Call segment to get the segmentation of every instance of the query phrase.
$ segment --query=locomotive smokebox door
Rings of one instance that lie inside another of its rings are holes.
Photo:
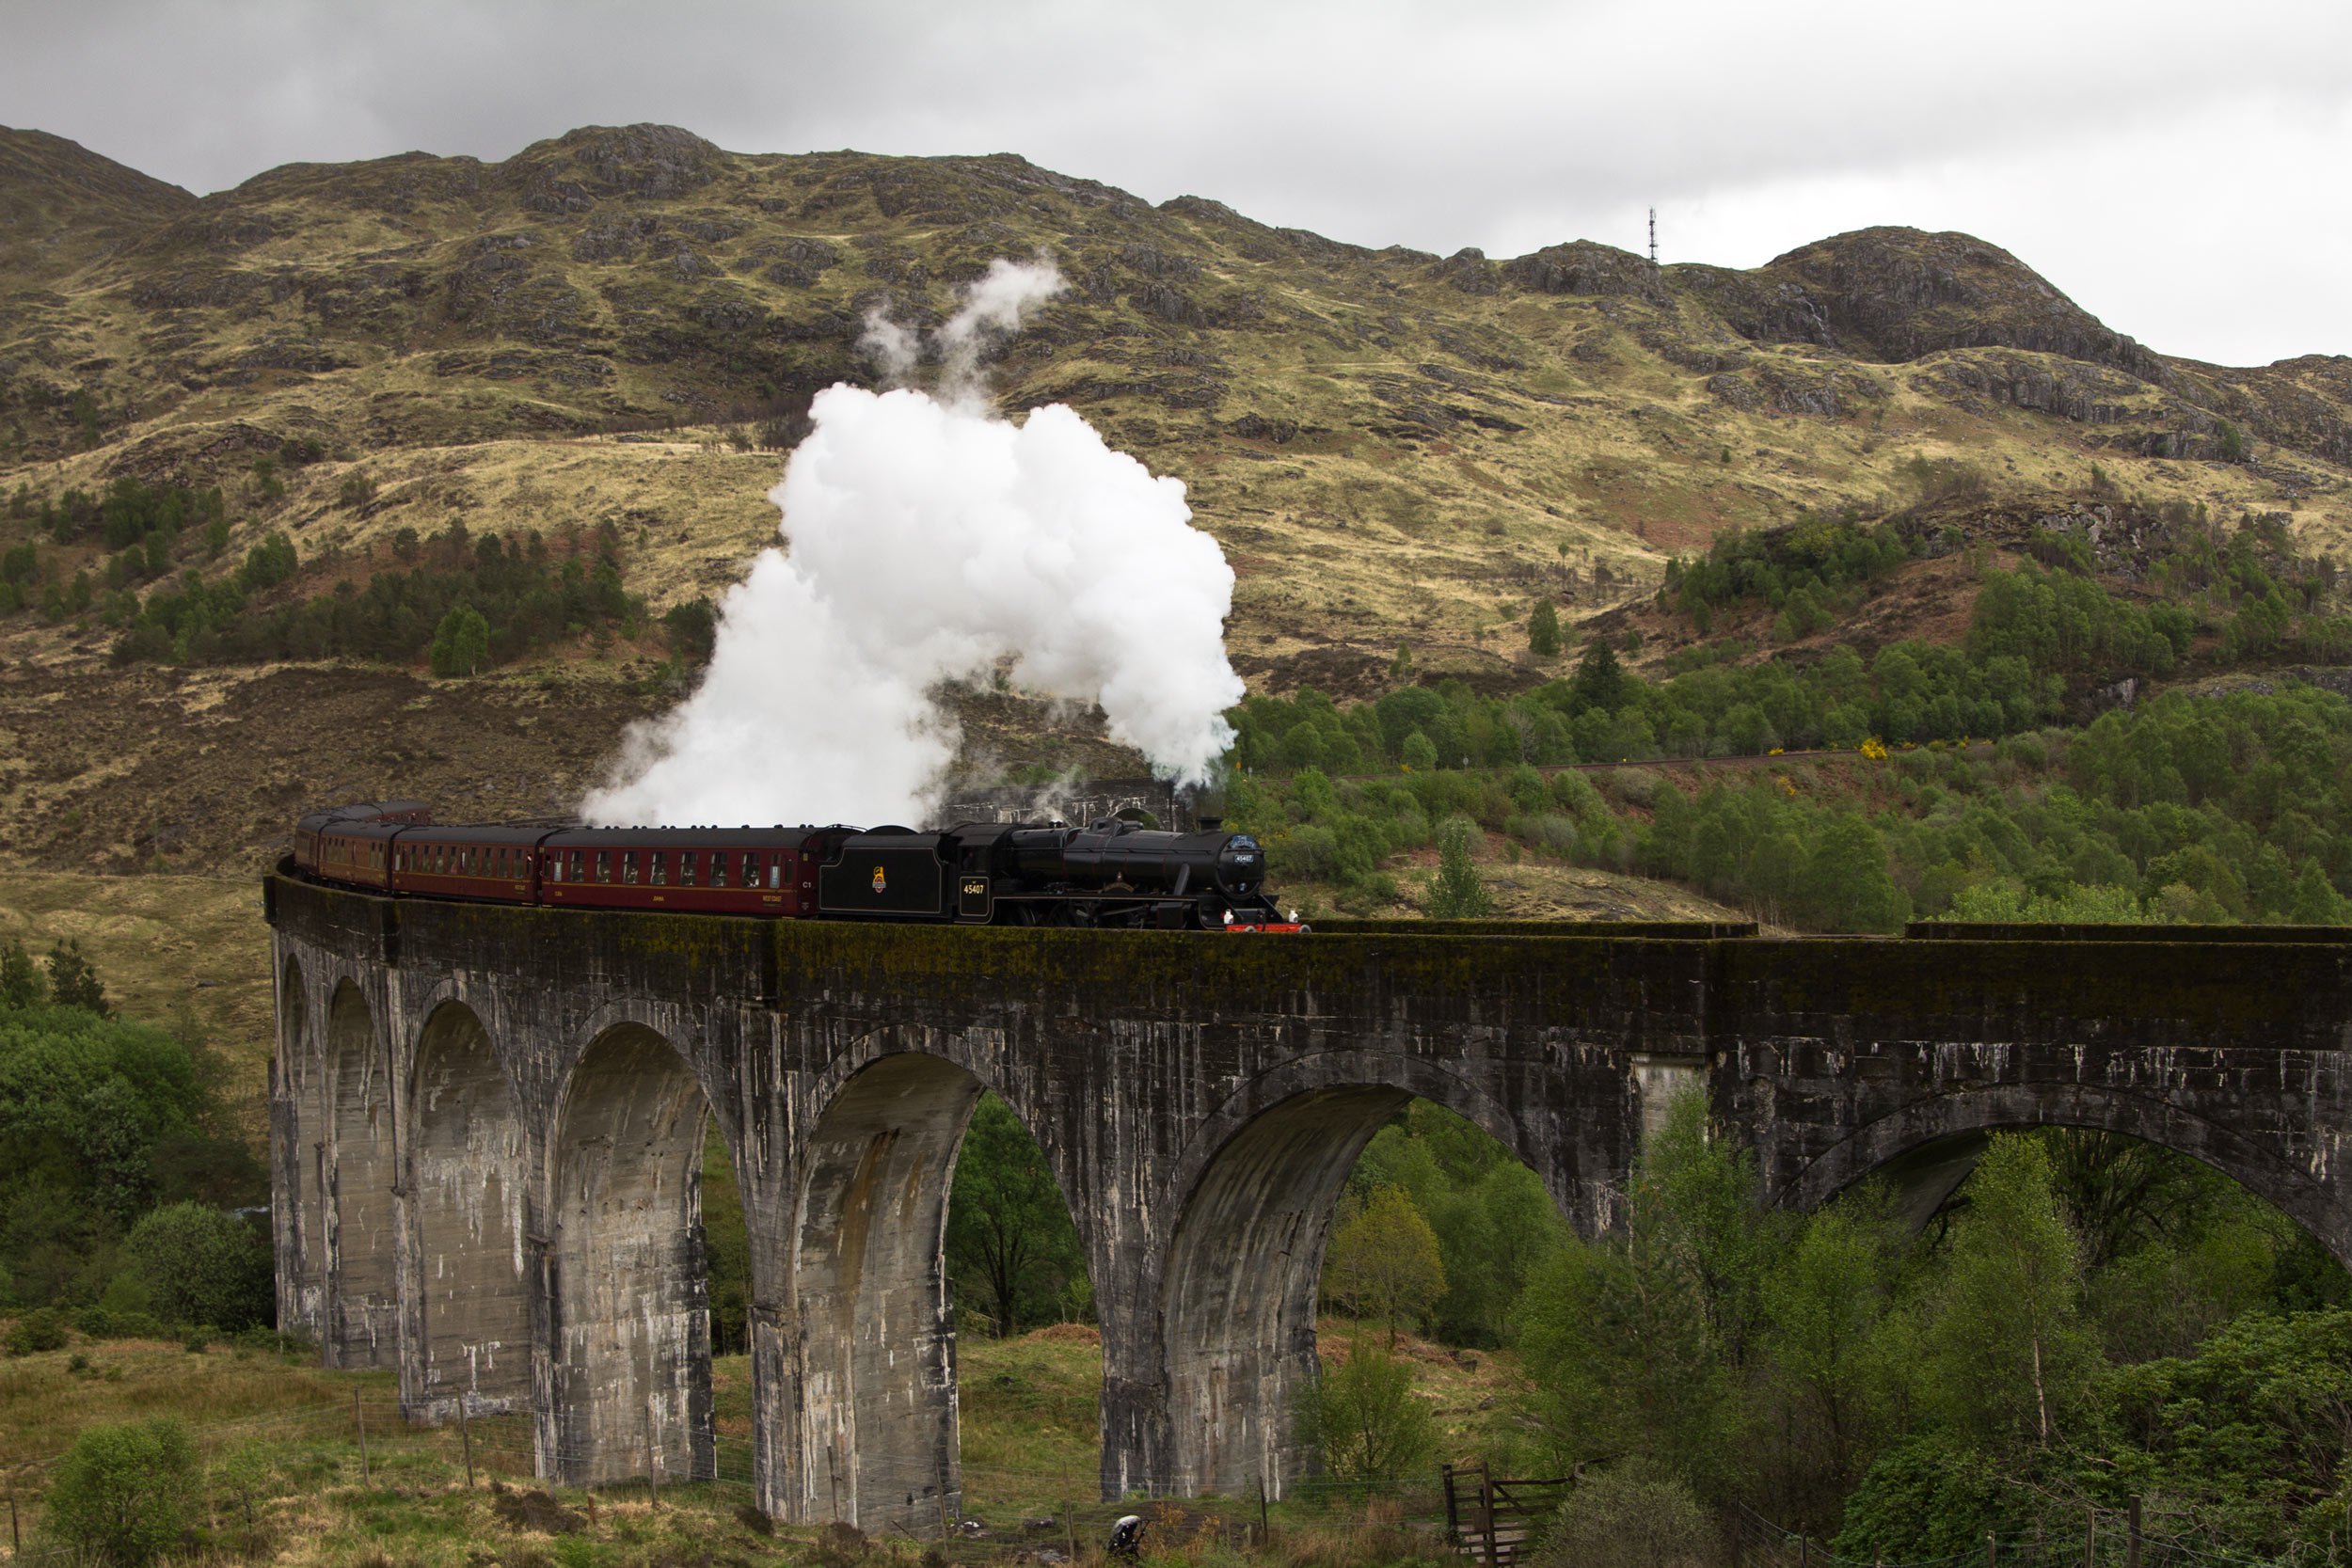
[[[957,911],[960,921],[985,923],[990,919],[992,902],[990,879],[984,875],[960,877]]]

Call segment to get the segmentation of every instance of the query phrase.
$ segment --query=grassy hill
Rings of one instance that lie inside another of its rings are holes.
[[[2352,536],[2352,359],[2304,358],[2242,371],[2169,358],[2093,319],[2008,253],[1971,236],[1880,228],[1821,240],[1755,270],[1666,266],[1581,240],[1509,260],[1343,245],[1188,196],[1157,205],[1006,155],[928,159],[731,153],[675,127],[578,129],[496,164],[415,153],[343,166],[292,165],[200,198],[39,132],[0,130],[0,842],[17,865],[72,873],[247,875],[268,861],[300,806],[332,798],[421,793],[458,815],[545,814],[575,801],[627,721],[675,700],[683,676],[660,617],[733,581],[776,523],[766,499],[815,388],[875,376],[856,344],[869,309],[936,322],[993,257],[1050,256],[1071,285],[988,369],[1005,410],[1066,401],[1154,470],[1179,476],[1239,576],[1228,647],[1255,692],[1375,697],[1409,679],[1507,695],[1565,672],[1528,650],[1527,618],[1544,599],[1656,674],[1692,656],[1745,662],[1963,635],[1981,567],[2014,561],[2055,520],[2090,531],[2255,520],[2293,556],[2332,562]],[[479,679],[432,680],[417,646],[371,661],[252,656],[192,661],[161,631],[123,662],[123,627],[186,582],[242,581],[262,611],[361,597],[374,573],[453,566],[484,534],[541,540],[544,575],[611,562],[622,583],[611,604]],[[1778,604],[1730,603],[1707,626],[1656,596],[1675,556],[1694,557],[1728,531],[1891,515],[1945,541],[1809,627],[1775,636]],[[1132,768],[1089,722],[1013,697],[972,698],[975,767]],[[1690,894],[1629,878],[1564,881],[1533,866],[1503,890],[1509,910],[1705,913]],[[173,512],[161,529],[107,511],[124,488]]]

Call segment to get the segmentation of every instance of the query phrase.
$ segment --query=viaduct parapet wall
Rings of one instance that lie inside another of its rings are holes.
[[[981,1092],[999,1093],[1034,1133],[1066,1196],[1090,1271],[1104,1339],[1103,1493],[1279,1495],[1309,1467],[1289,1420],[1294,1389],[1313,1371],[1315,1282],[1338,1190],[1373,1132],[1417,1096],[1482,1126],[1536,1172],[1580,1231],[1607,1227],[1640,1139],[1676,1091],[1703,1087],[1720,1122],[1753,1148],[1772,1200],[1811,1205],[1883,1171],[1924,1212],[1951,1188],[1990,1130],[2051,1123],[2103,1128],[2179,1148],[2238,1179],[2352,1260],[2352,1209],[2336,1169],[2346,1125],[2352,934],[2252,928],[2122,942],[2091,930],[1973,928],[1950,938],[1761,940],[1741,927],[1357,924],[1299,938],[769,922],[394,900],[274,877],[266,883],[279,1003],[270,1119],[280,1323],[316,1336],[329,1366],[394,1368],[412,1419],[500,1409],[532,1415],[542,1473],[572,1482],[708,1476],[714,1462],[699,1184],[706,1136],[723,1139],[740,1185],[751,1259],[750,1354],[758,1499],[778,1517],[921,1528],[960,1505],[954,1335],[941,1255],[954,1154]]]

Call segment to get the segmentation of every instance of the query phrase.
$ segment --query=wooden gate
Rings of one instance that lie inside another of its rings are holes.
[[[1573,1481],[1571,1478],[1509,1480],[1493,1477],[1485,1464],[1470,1469],[1445,1465],[1442,1474],[1448,1534],[1463,1554],[1480,1561],[1487,1568],[1516,1568],[1520,1553],[1533,1545],[1562,1505]]]

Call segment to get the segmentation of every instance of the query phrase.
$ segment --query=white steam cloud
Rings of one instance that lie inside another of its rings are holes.
[[[1222,647],[1234,577],[1213,538],[1192,527],[1181,481],[1152,475],[1063,405],[1041,406],[1017,425],[997,418],[977,398],[979,354],[1061,286],[1052,268],[998,261],[966,293],[963,309],[929,339],[882,318],[869,319],[866,345],[898,379],[930,356],[943,366],[943,394],[834,386],[812,402],[813,427],[774,492],[789,550],[767,549],[724,600],[713,658],[696,692],[672,713],[631,728],[612,779],[582,803],[592,821],[647,824],[926,821],[957,747],[957,725],[931,697],[942,681],[986,678],[1007,664],[1015,685],[1050,697],[1100,704],[1112,738],[1141,750],[1163,777],[1200,784],[1232,739],[1222,713],[1245,694]]]
[[[964,288],[962,307],[940,327],[928,345],[920,332],[893,319],[879,305],[866,312],[861,344],[879,363],[892,386],[911,383],[928,351],[941,361],[940,391],[957,403],[976,401],[982,391],[978,358],[990,344],[1016,331],[1027,314],[1060,293],[1066,285],[1052,261],[1041,258],[1027,263],[993,259],[983,277]]]

